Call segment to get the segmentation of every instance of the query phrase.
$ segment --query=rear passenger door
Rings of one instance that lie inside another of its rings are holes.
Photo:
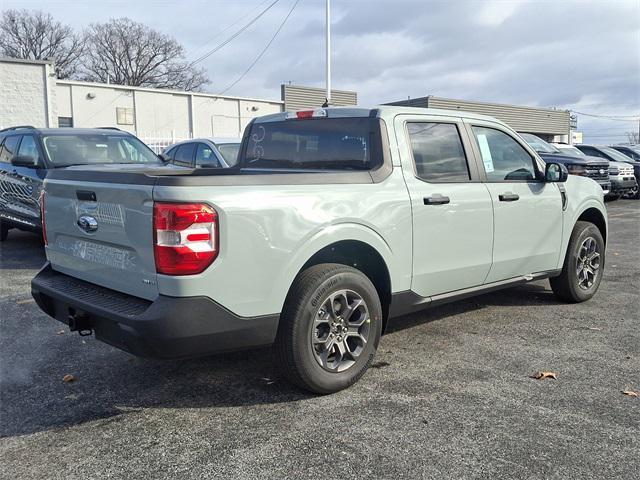
[[[493,238],[493,212],[491,198],[485,186],[481,183],[470,142],[462,122],[457,118],[400,115],[396,117],[395,128],[401,155],[402,169],[411,200],[413,228],[413,264],[412,291],[424,297],[450,292],[483,284],[491,266]]]
[[[474,121],[469,124],[469,133],[473,138],[476,157],[482,161],[479,166],[492,200],[494,213],[494,242],[492,268],[485,282],[488,283],[556,269],[561,249],[563,217],[561,194],[557,184],[544,182],[543,166],[532,154],[512,133],[500,125],[488,122]]]

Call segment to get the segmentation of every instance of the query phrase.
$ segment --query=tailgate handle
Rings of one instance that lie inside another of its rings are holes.
[[[77,190],[76,193],[78,200],[87,201],[97,201],[97,198],[95,192],[83,190]]]

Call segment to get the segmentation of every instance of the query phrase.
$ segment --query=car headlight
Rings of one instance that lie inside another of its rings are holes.
[[[585,175],[586,171],[585,167],[580,165],[567,165],[567,169],[569,174],[576,175]]]

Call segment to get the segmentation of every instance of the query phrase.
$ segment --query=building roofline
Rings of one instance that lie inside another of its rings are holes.
[[[488,102],[475,100],[470,100],[456,99],[444,97],[440,97],[433,95],[428,95],[424,97],[411,98],[411,100],[431,99],[455,102],[460,102],[467,103],[475,105],[489,105],[501,107],[513,107],[521,109],[540,110],[544,110],[552,112],[568,112],[570,109],[566,109],[547,107],[541,107],[521,105],[504,103]]]
[[[27,59],[8,57],[0,57],[0,63],[4,62],[9,63],[21,63],[25,64],[48,65],[53,65],[55,61],[51,59],[39,60]]]
[[[176,95],[195,96],[222,99],[236,100],[258,102],[278,104],[283,106],[284,102],[280,100],[270,100],[248,97],[239,97],[213,94],[211,93],[169,89],[145,87],[132,86],[94,82],[62,79],[57,79],[55,84],[68,85],[74,85],[101,88],[109,88],[121,90],[162,93],[166,93]]]

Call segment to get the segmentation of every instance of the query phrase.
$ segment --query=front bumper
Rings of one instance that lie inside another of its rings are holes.
[[[94,330],[97,339],[138,356],[157,358],[177,358],[198,356],[271,344],[275,339],[279,315],[271,315],[247,318],[237,316],[207,297],[171,297],[159,295],[153,302],[106,288],[57,272],[47,262],[31,283],[33,297],[42,310],[55,319],[80,330]]]
[[[634,176],[629,176],[621,177],[617,176],[613,176],[611,179],[611,193],[618,194],[623,194],[628,192],[634,189],[638,185]]]

